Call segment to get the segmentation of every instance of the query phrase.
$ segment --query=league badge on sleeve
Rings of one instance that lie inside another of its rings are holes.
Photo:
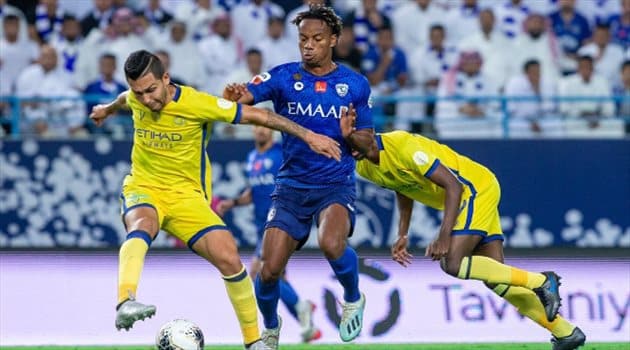
[[[269,80],[271,77],[271,76],[268,72],[264,72],[253,77],[251,81],[252,84],[257,85]]]
[[[343,97],[347,95],[349,88],[348,84],[342,83],[335,85],[335,89],[339,97]]]

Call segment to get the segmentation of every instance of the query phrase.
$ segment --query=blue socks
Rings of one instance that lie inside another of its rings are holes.
[[[284,279],[279,279],[280,298],[287,308],[293,317],[297,320],[298,318],[296,307],[297,302],[298,303],[299,299],[298,295],[289,282]]]
[[[347,302],[357,302],[360,298],[360,293],[358,287],[358,257],[355,251],[351,247],[347,247],[341,257],[336,260],[328,260],[328,261],[340,283],[344,289],[344,300]]]
[[[279,281],[268,283],[263,283],[259,275],[257,275],[255,282],[255,290],[258,307],[263,317],[265,328],[270,329],[278,327],[277,306],[280,295],[280,290]]]

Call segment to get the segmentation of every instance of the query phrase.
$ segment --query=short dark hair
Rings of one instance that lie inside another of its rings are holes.
[[[293,21],[291,22],[297,26],[305,19],[318,19],[324,21],[331,30],[333,34],[339,36],[341,32],[343,26],[341,18],[336,14],[333,8],[322,5],[316,4],[309,4],[309,10],[300,12]]]
[[[434,24],[430,26],[430,32],[435,30],[439,30],[445,33],[445,27],[441,24]]]
[[[540,66],[540,64],[539,60],[535,59],[528,59],[523,65],[523,72],[527,72],[532,66],[536,65]]]
[[[3,17],[3,23],[6,22],[11,21],[15,21],[19,22],[20,20],[20,19],[17,15],[13,14],[7,14],[7,15]]]
[[[623,71],[628,68],[630,68],[630,59],[626,59],[626,61],[625,59],[621,65],[621,71]]]
[[[105,53],[103,53],[100,57],[101,61],[103,59],[111,59],[115,61],[117,60],[116,56],[114,54],[107,52]]]
[[[256,54],[260,56],[262,56],[262,51],[256,48],[249,48],[246,52],[246,56],[253,55],[251,54]]]
[[[126,61],[125,60],[124,70],[126,78],[132,80],[136,80],[150,72],[158,79],[162,78],[165,72],[164,66],[156,55],[146,50],[139,50],[130,54]]]

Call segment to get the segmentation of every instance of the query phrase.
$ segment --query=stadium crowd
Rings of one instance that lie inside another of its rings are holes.
[[[329,2],[343,18],[344,28],[334,52],[334,59],[366,75],[373,90],[375,115],[387,116],[379,129],[392,128],[437,133],[437,137],[503,137],[505,128],[504,115],[508,115],[510,135],[515,137],[566,136],[624,137],[624,121],[630,117],[630,0],[336,0]],[[132,126],[127,114],[111,119],[103,130],[95,129],[87,117],[92,106],[127,89],[123,71],[124,59],[134,50],[145,49],[156,52],[170,72],[172,80],[219,96],[228,82],[244,82],[278,64],[300,60],[297,29],[291,22],[295,15],[316,0],[215,0],[0,0],[0,98],[1,135],[11,133],[11,119],[16,109],[8,96],[19,96],[21,133],[52,137],[82,136],[104,132],[120,138],[127,137]],[[223,137],[251,137],[251,131],[227,126],[215,131]],[[27,100],[31,98],[54,98],[49,100]]]

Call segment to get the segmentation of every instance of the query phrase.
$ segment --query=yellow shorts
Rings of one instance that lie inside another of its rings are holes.
[[[488,176],[478,188],[471,182],[458,175],[461,182],[470,189],[470,195],[466,198],[462,198],[459,213],[451,235],[478,235],[483,237],[480,244],[484,244],[494,240],[504,240],[500,222],[500,218],[498,209],[501,193],[500,186],[496,178],[491,172]]]
[[[201,192],[192,191],[183,193],[160,190],[154,188],[132,184],[124,184],[121,195],[121,214],[124,222],[124,216],[132,209],[144,206],[154,208],[157,213],[160,228],[184,242],[191,248],[194,243],[205,234],[216,229],[228,229],[223,220],[210,208],[210,203]]]

